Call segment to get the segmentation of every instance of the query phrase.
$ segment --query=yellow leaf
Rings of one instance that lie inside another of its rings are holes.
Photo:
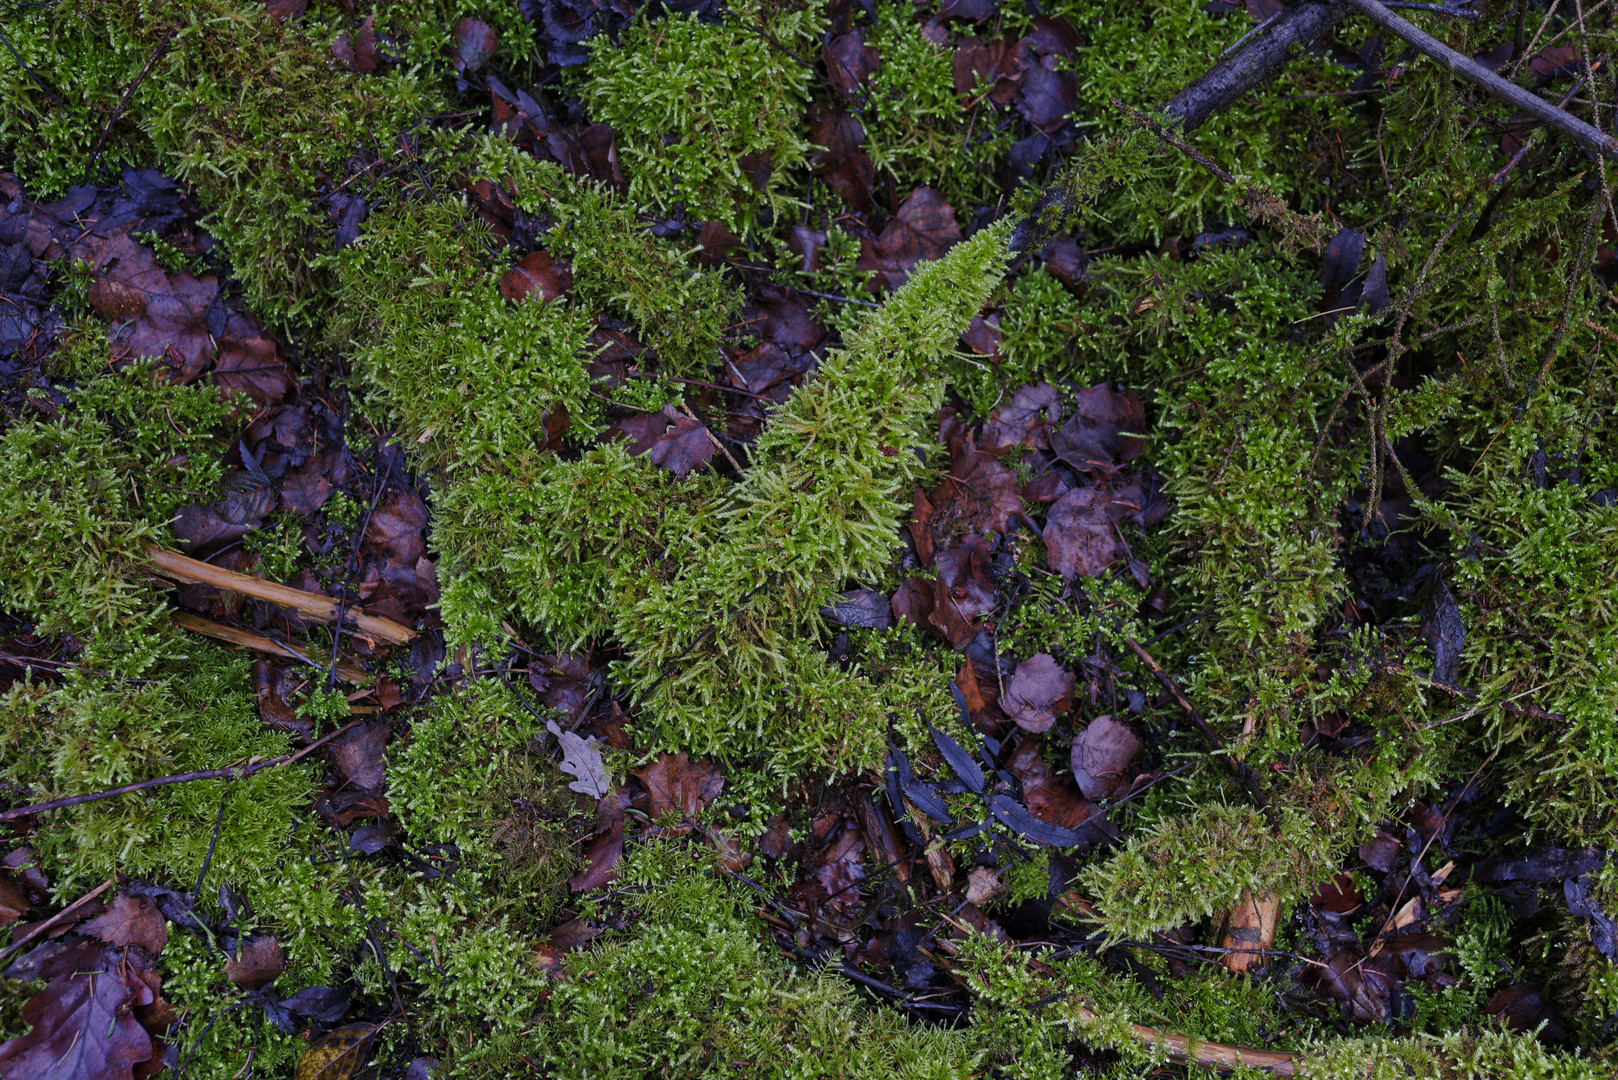
[[[304,1052],[297,1063],[294,1080],[349,1080],[364,1063],[378,1025],[355,1022],[333,1030],[309,1046]]]

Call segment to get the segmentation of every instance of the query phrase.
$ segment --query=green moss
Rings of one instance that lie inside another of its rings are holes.
[[[595,38],[583,93],[595,121],[614,127],[632,201],[641,206],[667,209],[680,202],[691,220],[715,219],[740,232],[753,226],[762,207],[777,215],[792,205],[783,193],[782,178],[803,167],[810,147],[799,131],[800,114],[807,103],[812,70],[791,54],[814,48],[825,20],[820,2],[792,4],[744,0],[728,10],[722,23],[704,23],[694,15],[671,14],[659,21],[637,19],[621,43]],[[762,166],[769,180],[758,186],[751,173]]]

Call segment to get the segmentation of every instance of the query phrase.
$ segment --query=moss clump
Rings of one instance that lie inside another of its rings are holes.
[[[633,202],[666,210],[679,202],[691,220],[715,219],[740,232],[752,227],[765,206],[775,215],[790,206],[781,181],[804,165],[810,146],[799,132],[800,116],[807,102],[812,70],[790,54],[818,43],[824,21],[821,3],[785,4],[756,0],[744,0],[728,10],[722,23],[704,23],[694,15],[671,15],[660,21],[637,19],[621,44],[597,38],[582,92],[595,117],[616,131]]]

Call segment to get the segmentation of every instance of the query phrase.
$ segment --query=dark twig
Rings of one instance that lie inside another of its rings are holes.
[[[221,830],[223,818],[230,794],[230,788],[228,780],[220,803],[209,845],[195,886],[191,894],[193,902],[200,897],[203,883],[212,861]]]
[[[165,52],[176,31],[170,30],[162,39],[154,52],[129,86],[101,131],[92,149],[86,169],[87,174],[93,170],[100,153],[112,128],[128,106],[136,90]]]
[[[344,733],[363,723],[363,720],[356,720],[292,754],[245,765],[198,771],[150,779],[106,790],[67,797],[27,806],[0,811],[0,823],[14,820],[32,815],[180,783],[218,778],[243,779],[265,769],[294,763]]]
[[[1272,827],[1279,831],[1280,823],[1263,792],[1252,769],[1229,754],[1226,745],[1186,697],[1172,677],[1132,638],[1125,638],[1125,644],[1170,694],[1202,735],[1214,748],[1226,767],[1243,787]]]
[[[1592,154],[1618,162],[1618,139],[1606,133],[1505,79],[1467,57],[1456,52],[1396,14],[1378,0],[1342,0],[1343,6],[1352,7],[1438,63],[1451,74],[1514,106],[1540,122],[1568,136]]]
[[[37,924],[19,939],[0,951],[0,961],[13,954],[32,941],[56,927],[69,920],[108,889],[112,885],[112,881],[106,881],[66,907],[55,915]]]

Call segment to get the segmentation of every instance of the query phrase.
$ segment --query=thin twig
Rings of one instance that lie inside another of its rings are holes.
[[[1274,829],[1279,831],[1280,823],[1263,792],[1252,769],[1229,754],[1226,745],[1186,697],[1172,677],[1132,638],[1125,638],[1125,644],[1147,668],[1176,701],[1205,739],[1211,744],[1226,767],[1244,788]]]
[[[124,795],[180,783],[218,778],[243,779],[265,769],[294,763],[337,737],[365,722],[357,719],[293,754],[244,765],[237,765],[149,779],[106,790],[61,798],[27,806],[0,811],[0,823],[55,810],[118,797]]]
[[[102,129],[92,149],[86,169],[88,175],[93,169],[113,126],[128,106],[136,90],[152,69],[155,64],[166,51],[176,31],[171,29],[162,39],[154,52],[132,82]]]
[[[71,918],[75,914],[106,891],[111,885],[112,881],[107,880],[53,916],[36,925],[20,938],[4,949],[0,951],[0,961],[5,959],[38,937]]]
[[[1351,6],[1399,38],[1434,60],[1453,75],[1516,107],[1538,121],[1567,135],[1592,154],[1618,162],[1618,139],[1606,133],[1505,79],[1467,57],[1456,52],[1396,14],[1378,0],[1343,0],[1344,4]]]

